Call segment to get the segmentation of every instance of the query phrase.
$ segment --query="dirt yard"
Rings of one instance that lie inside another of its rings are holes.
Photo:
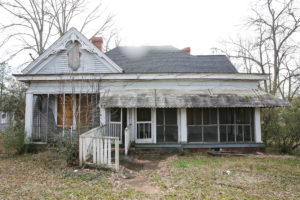
[[[178,155],[140,154],[127,158],[122,156],[121,161],[122,166],[119,173],[100,170],[70,168],[52,152],[44,152],[37,154],[31,154],[13,157],[5,157],[0,155],[0,199],[300,199],[300,158],[293,156],[268,155],[235,157],[212,157],[199,153],[189,153],[182,156]]]

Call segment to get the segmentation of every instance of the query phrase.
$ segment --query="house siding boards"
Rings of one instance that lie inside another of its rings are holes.
[[[75,81],[32,81],[29,86],[28,91],[35,93],[44,93],[45,91],[49,91],[49,93],[59,93],[64,92],[66,93],[74,91],[79,92],[94,92],[102,90],[127,90],[142,89],[146,90],[151,89],[168,89],[173,90],[177,89],[204,90],[216,88],[221,89],[229,89],[233,90],[238,89],[238,90],[245,89],[257,89],[257,81],[241,81],[219,80],[205,80],[207,81],[199,80],[188,80],[184,79],[178,80],[105,80],[99,79],[101,80],[95,80],[87,81],[89,80]]]
[[[51,59],[50,61],[46,60],[41,65],[45,64],[44,65],[40,70],[35,72],[36,71],[34,71],[30,73],[41,74],[50,74],[54,72],[58,74],[82,73],[112,73],[113,71],[109,68],[107,67],[107,63],[104,63],[106,62],[100,60],[97,56],[90,53],[85,50],[80,50],[81,54],[80,59],[80,67],[75,71],[68,67],[68,54],[67,56],[68,51],[64,51],[60,52],[56,55],[49,58],[47,59]],[[70,49],[69,47],[68,50]]]

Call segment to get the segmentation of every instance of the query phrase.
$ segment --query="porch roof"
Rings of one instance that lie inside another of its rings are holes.
[[[101,97],[100,106],[108,108],[113,107],[133,108],[144,107],[157,107],[161,108],[170,107],[180,108],[199,107],[280,107],[289,106],[290,103],[276,97],[265,92],[255,89],[226,89],[186,90],[148,89],[149,90],[142,89],[137,90],[111,90],[107,92]]]

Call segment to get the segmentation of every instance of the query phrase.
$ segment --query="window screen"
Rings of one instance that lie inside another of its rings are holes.
[[[151,121],[151,109],[149,108],[138,108],[137,111],[137,121]]]
[[[192,108],[187,108],[187,117],[188,139],[189,142],[249,142],[253,141],[253,108]],[[217,140],[219,136],[220,141]]]
[[[111,118],[110,120],[114,122],[120,122],[121,120],[121,108],[111,108],[110,110]]]

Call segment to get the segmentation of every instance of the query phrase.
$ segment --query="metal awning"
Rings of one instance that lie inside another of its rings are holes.
[[[170,90],[166,89],[137,89],[135,90],[110,90],[101,96],[100,106],[107,108],[114,107],[132,108],[145,107],[152,108],[156,107],[160,108],[173,107],[178,108],[201,107],[281,107],[290,106],[290,103],[262,91],[254,89],[214,89],[192,90],[180,90],[174,89]]]

